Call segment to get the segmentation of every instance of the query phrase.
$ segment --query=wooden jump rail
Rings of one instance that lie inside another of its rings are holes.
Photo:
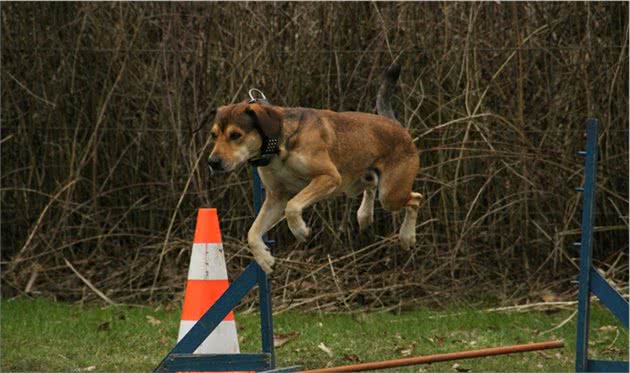
[[[431,355],[392,360],[372,362],[366,363],[327,368],[317,369],[304,371],[304,373],[354,372],[356,372],[380,369],[394,368],[413,365],[424,364],[454,360],[466,359],[517,353],[541,350],[559,348],[565,347],[563,341],[548,341],[543,342],[482,349]]]

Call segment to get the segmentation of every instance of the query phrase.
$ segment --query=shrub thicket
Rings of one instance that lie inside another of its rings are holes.
[[[579,237],[581,195],[573,190],[582,182],[583,162],[575,153],[584,146],[583,123],[589,115],[601,120],[595,259],[608,274],[627,284],[628,215],[628,3],[2,3],[2,285],[4,296],[39,291],[62,299],[97,298],[86,282],[117,303],[174,298],[183,287],[196,208],[209,205],[219,208],[230,271],[235,274],[249,259],[243,240],[253,217],[249,169],[209,180],[206,169],[207,129],[194,134],[213,106],[243,100],[249,87],[260,87],[275,104],[373,112],[380,74],[396,57],[403,67],[395,105],[400,120],[411,132],[420,151],[422,167],[415,187],[428,198],[419,216],[417,247],[408,252],[399,249],[394,235],[402,219],[377,209],[375,226],[369,234],[358,235],[355,211],[361,201],[339,198],[320,203],[304,214],[315,232],[307,245],[297,245],[283,223],[271,233],[278,243],[275,253],[281,259],[274,277],[278,307],[322,308],[395,305],[443,299],[469,293],[514,301],[552,289],[573,294],[578,252],[570,244]]]

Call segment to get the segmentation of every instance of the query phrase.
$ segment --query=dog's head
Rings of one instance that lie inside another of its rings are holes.
[[[262,137],[275,138],[279,136],[282,128],[282,114],[272,106],[246,102],[219,107],[217,111],[210,133],[214,142],[214,146],[208,160],[210,168],[216,171],[232,171],[244,162],[259,157],[261,152]]]

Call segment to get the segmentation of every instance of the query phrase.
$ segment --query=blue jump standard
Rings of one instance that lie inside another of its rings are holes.
[[[299,371],[302,367],[296,366],[281,368],[275,368],[275,355],[273,341],[273,330],[271,298],[271,281],[255,261],[252,261],[243,272],[229,287],[224,293],[167,355],[154,371],[158,372],[205,371],[215,372],[226,371],[252,371],[274,373]],[[213,331],[225,317],[256,284],[259,289],[259,307],[261,322],[262,353],[214,354],[192,354]],[[261,207],[264,199],[264,190],[258,174],[256,168],[252,166],[254,207],[257,214]],[[264,240],[270,248],[273,242],[268,241],[265,235]]]
[[[588,119],[586,124],[587,138],[587,146],[586,151],[580,151],[579,154],[585,156],[585,175],[583,188],[576,189],[583,193],[583,204],[581,233],[581,241],[575,244],[580,247],[580,263],[576,352],[576,372],[629,372],[629,365],[627,361],[614,361],[592,360],[588,359],[588,355],[590,296],[591,292],[596,295],[605,306],[619,319],[626,329],[628,328],[628,318],[629,304],[595,269],[592,264],[593,228],[594,222],[597,157],[598,123],[596,119]]]

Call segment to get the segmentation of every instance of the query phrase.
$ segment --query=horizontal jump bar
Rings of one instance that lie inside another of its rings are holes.
[[[629,371],[629,362],[625,361],[599,360],[588,360],[587,363],[589,372],[625,372]]]
[[[160,366],[158,371],[163,372],[180,372],[185,371],[189,372],[216,371],[260,371],[270,369],[271,355],[266,353],[246,354],[248,353],[230,354],[194,354],[184,353],[182,354],[171,354],[166,358],[164,363]]]
[[[328,368],[317,369],[304,371],[304,373],[353,372],[391,368],[421,364],[463,359],[475,358],[498,355],[524,352],[565,347],[563,341],[548,341],[543,342],[490,348],[448,353],[408,358],[367,363]]]

